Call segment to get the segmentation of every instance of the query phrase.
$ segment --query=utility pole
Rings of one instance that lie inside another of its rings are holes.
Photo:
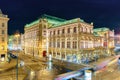
[[[16,39],[17,49],[18,50],[19,37],[20,35],[18,31],[15,35]],[[16,70],[16,80],[18,80],[18,52],[16,53],[17,57],[17,61]]]

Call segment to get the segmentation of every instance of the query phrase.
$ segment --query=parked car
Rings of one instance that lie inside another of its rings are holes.
[[[12,58],[16,59],[17,57],[17,56],[11,53],[8,53],[8,57],[11,58]]]

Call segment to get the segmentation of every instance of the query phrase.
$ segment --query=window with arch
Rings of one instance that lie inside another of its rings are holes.
[[[74,27],[73,32],[76,33],[77,29],[78,28]]]
[[[54,34],[55,36],[55,32],[54,30]]]
[[[67,41],[67,48],[70,48],[70,41]]]
[[[62,31],[63,35],[65,31],[63,28]]]
[[[60,34],[60,30],[58,30],[58,34]]]
[[[52,35],[52,31],[50,31],[50,37]]]

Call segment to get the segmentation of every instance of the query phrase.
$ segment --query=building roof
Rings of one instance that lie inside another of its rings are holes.
[[[93,29],[93,32],[94,36],[100,36],[102,35],[98,33],[101,32],[99,33],[104,32],[110,30],[109,28],[103,27],[104,28],[99,28]]]
[[[93,32],[93,35],[96,36],[100,36],[97,32]]]
[[[69,20],[63,22],[59,24],[54,25],[53,27],[56,27],[64,25],[73,23],[81,21],[80,20],[80,18],[77,18]]]
[[[46,14],[42,14],[44,15],[40,15],[42,16],[38,19],[34,21],[29,24],[26,24],[25,27],[29,27],[35,24],[39,23],[39,21],[41,18],[44,19],[49,23],[53,25],[59,24],[67,20],[60,18],[52,16]]]
[[[65,19],[64,19],[53,16],[45,14],[44,14],[40,16],[42,17],[41,18],[49,19],[58,21],[63,22],[67,20]]]
[[[29,27],[34,25],[38,23],[39,23],[39,19],[36,20],[30,23],[25,25],[25,27]]]
[[[98,28],[92,30],[95,32],[102,32],[110,30],[109,28],[103,27],[104,28]]]
[[[51,28],[58,27],[64,25],[73,23],[78,22],[83,22],[85,21],[79,18],[77,18],[69,20],[64,19],[52,16],[45,14],[44,14],[42,15],[41,16],[39,19],[34,21],[29,24],[26,24],[25,27],[29,27],[35,24],[39,23],[39,21],[41,18],[46,20],[48,23],[49,24],[52,26],[49,28],[53,27]]]

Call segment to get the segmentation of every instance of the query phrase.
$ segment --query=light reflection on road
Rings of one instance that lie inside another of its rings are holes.
[[[46,63],[47,65],[38,66],[41,67],[40,70],[32,71],[34,70],[29,71],[30,73],[28,78],[26,79],[29,80],[49,80],[47,79],[52,80],[58,75],[66,72],[67,72],[67,69],[61,67],[56,65],[52,65],[54,64],[52,62],[48,62]]]

